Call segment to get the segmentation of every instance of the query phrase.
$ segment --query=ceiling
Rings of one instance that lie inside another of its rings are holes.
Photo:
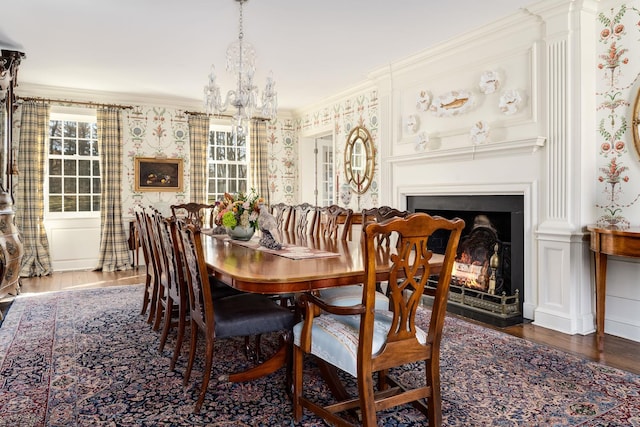
[[[26,88],[48,86],[124,94],[132,98],[174,99],[201,107],[202,92],[211,64],[215,64],[223,92],[233,87],[235,79],[224,71],[226,47],[238,37],[238,6],[234,0],[107,0],[101,1],[71,0],[13,0],[3,5],[0,44],[21,46],[26,55],[19,72],[19,84]],[[532,0],[399,0],[250,0],[244,7],[245,40],[253,44],[258,52],[256,82],[261,89],[270,70],[274,74],[280,109],[294,109],[309,105],[363,82],[371,71],[420,52],[434,45],[507,16],[530,4]]]

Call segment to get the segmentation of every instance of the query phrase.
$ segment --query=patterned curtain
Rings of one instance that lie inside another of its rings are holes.
[[[251,126],[251,130],[250,134],[251,138],[250,144],[251,160],[251,174],[252,180],[251,187],[255,188],[258,194],[264,198],[265,205],[269,206],[269,202],[268,171],[267,167],[268,161],[268,152],[266,130],[266,123],[263,121],[253,120]]]
[[[126,270],[131,268],[127,239],[123,225],[121,196],[122,192],[122,167],[123,169],[121,118],[121,108],[100,108],[97,112],[97,126],[98,146],[100,157],[101,185],[101,231],[100,254],[96,270],[110,271]]]
[[[207,203],[206,184],[207,151],[209,132],[209,117],[201,114],[189,114],[188,120],[190,141],[190,184],[191,202],[200,203]]]
[[[32,101],[25,101],[21,108],[21,123],[18,152],[18,178],[16,212],[16,224],[21,233],[24,249],[20,277],[31,277],[51,274],[51,267],[49,245],[43,221],[44,213],[43,185],[47,144],[47,137],[49,126],[49,105]]]

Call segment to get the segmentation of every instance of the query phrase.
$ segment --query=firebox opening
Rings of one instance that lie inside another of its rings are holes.
[[[498,326],[507,326],[523,322],[522,309],[522,300],[524,293],[524,232],[523,197],[510,195],[439,196],[408,196],[407,201],[408,210],[415,212],[423,212],[451,219],[457,217],[465,220],[465,228],[459,246],[450,289],[448,311]],[[433,236],[429,243],[429,248],[437,253],[443,253],[448,236]],[[429,283],[438,283],[434,280]]]

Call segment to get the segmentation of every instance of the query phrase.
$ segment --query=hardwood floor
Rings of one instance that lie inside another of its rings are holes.
[[[581,335],[567,335],[528,323],[504,328],[495,328],[503,332],[535,342],[543,344],[599,362],[606,365],[622,369],[633,373],[640,374],[640,343],[606,334],[604,352],[598,352],[594,333],[585,336]],[[21,292],[25,294],[71,289],[80,289],[111,286],[133,284],[144,282],[144,266],[133,270],[120,272],[107,273],[91,271],[79,271],[56,273],[50,276],[35,278],[23,278]]]

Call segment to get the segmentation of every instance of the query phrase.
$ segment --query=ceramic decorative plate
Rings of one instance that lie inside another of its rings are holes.
[[[499,86],[499,74],[495,71],[486,71],[481,75],[479,84],[480,90],[483,94],[490,94],[496,92]]]
[[[506,90],[501,97],[499,103],[499,107],[500,111],[506,115],[511,115],[515,113],[519,110],[519,106],[522,101],[520,93],[516,90],[510,89],[512,90]]]
[[[417,104],[416,107],[418,111],[420,111],[424,112],[428,111],[432,101],[432,96],[430,92],[423,90],[419,93],[417,100]]]
[[[472,127],[470,131],[470,136],[472,143],[478,145],[487,142],[490,128],[486,121],[477,121]]]
[[[475,97],[471,92],[464,90],[459,90],[455,91],[451,91],[435,98],[430,108],[431,111],[436,115],[442,117],[449,117],[465,113],[473,107],[475,103]]]

